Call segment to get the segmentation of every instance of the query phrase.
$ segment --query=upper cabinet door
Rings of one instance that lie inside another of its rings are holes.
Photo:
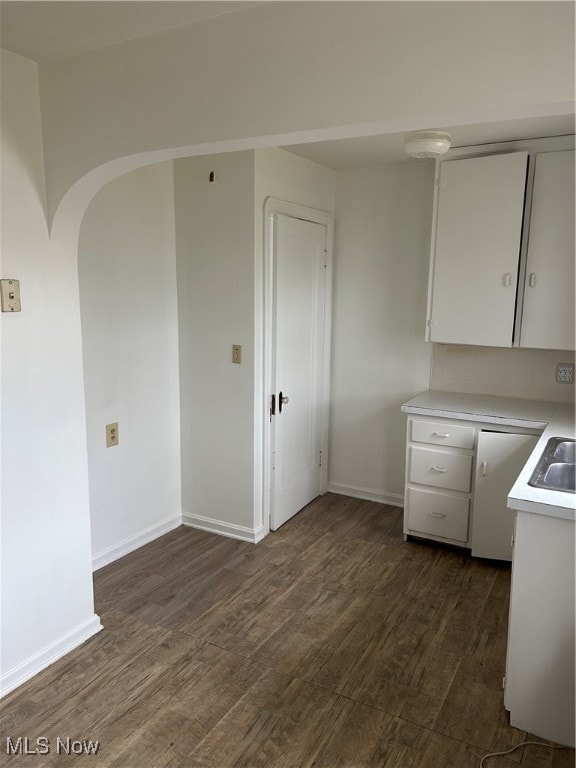
[[[438,206],[432,292],[431,296],[430,339],[439,342],[508,347],[512,344],[528,153],[515,153],[446,161],[442,163],[438,194]]]
[[[575,346],[574,316],[575,308],[575,237],[575,193],[574,182],[575,154],[573,150],[538,154],[535,159],[535,171],[527,256],[526,277],[520,341],[520,346],[547,349],[573,350]]]

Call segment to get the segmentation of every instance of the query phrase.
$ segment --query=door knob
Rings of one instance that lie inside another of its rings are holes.
[[[283,395],[282,390],[279,394],[279,411],[281,414],[283,405],[287,404],[289,401],[289,397]]]

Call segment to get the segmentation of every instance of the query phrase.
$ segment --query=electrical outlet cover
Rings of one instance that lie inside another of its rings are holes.
[[[574,363],[558,363],[556,371],[556,379],[557,383],[568,383],[570,384],[574,382]]]
[[[114,422],[106,425],[106,447],[111,447],[119,445],[118,422]]]

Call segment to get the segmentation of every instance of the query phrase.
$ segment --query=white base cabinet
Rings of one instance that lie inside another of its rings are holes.
[[[475,430],[473,426],[444,420],[438,421],[424,417],[408,418],[407,467],[404,520],[404,536],[413,535],[463,546],[467,546],[469,529],[469,514],[471,493],[473,449],[475,440]]]
[[[470,503],[468,497],[461,497],[429,489],[409,488],[407,498],[409,509],[409,531],[417,535],[440,540],[449,541],[464,545],[468,538],[469,512]]]
[[[504,703],[510,714],[511,725],[545,739],[569,746],[575,746],[575,655],[574,522],[526,512],[517,512],[513,561]]]
[[[404,517],[404,535],[430,539],[471,549],[474,556],[509,561],[513,558],[511,541],[515,514],[507,508],[507,496],[522,468],[537,442],[537,430],[498,426],[424,416],[412,416],[408,418],[406,460],[406,483]]]
[[[537,436],[480,430],[478,434],[476,454],[476,469],[474,489],[474,513],[470,541],[473,556],[503,560],[512,560],[512,539],[515,513],[507,507],[507,496],[521,470],[528,459],[538,440]]]

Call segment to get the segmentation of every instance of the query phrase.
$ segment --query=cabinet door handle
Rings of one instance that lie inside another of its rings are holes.
[[[433,517],[440,519],[445,518],[446,516],[445,514],[434,512],[432,512],[429,514]]]
[[[529,287],[534,288],[536,285],[536,274],[537,273],[533,272],[529,274]]]
[[[434,433],[433,431],[433,436],[443,438],[448,438],[450,435],[450,433],[444,432],[435,431]]]
[[[485,461],[484,460],[481,464],[481,474],[482,476],[486,476],[487,472],[487,462]]]
[[[440,473],[444,473],[448,471],[448,469],[447,468],[439,467],[434,465],[430,468],[433,470]]]
[[[512,283],[512,272],[508,272],[503,275],[503,283],[504,287],[511,287]]]

